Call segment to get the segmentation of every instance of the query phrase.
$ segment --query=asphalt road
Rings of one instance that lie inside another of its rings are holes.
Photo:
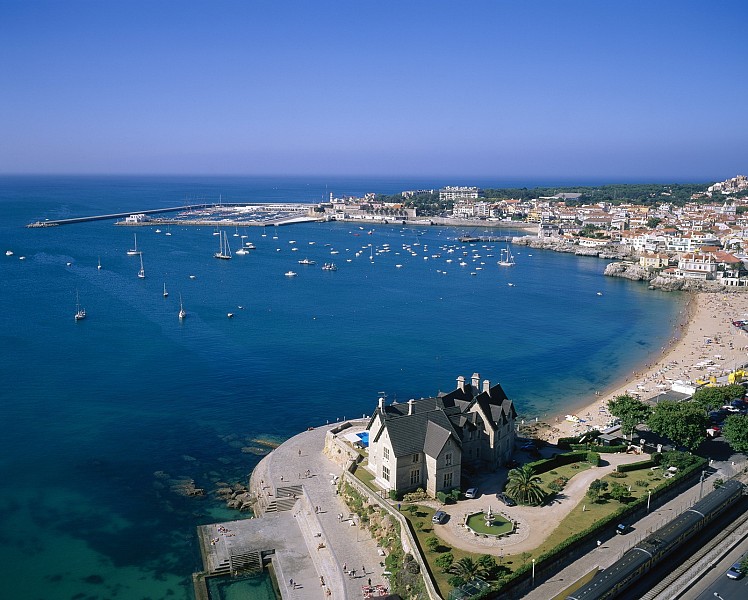
[[[745,539],[717,563],[710,570],[694,587],[680,597],[680,600],[713,600],[722,598],[724,600],[745,600],[748,596],[748,577],[744,577],[739,580],[731,580],[725,575],[731,565],[738,561],[742,555],[748,551],[748,539]]]

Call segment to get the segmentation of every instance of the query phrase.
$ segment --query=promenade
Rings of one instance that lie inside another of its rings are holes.
[[[197,527],[205,571],[214,573],[222,565],[228,566],[231,556],[241,556],[253,551],[273,552],[272,562],[283,599],[363,598],[362,585],[390,585],[383,575],[382,557],[378,552],[376,542],[367,530],[359,527],[340,497],[336,494],[337,482],[344,469],[323,454],[326,433],[338,423],[303,432],[286,441],[261,461],[252,473],[252,493],[259,489],[266,506],[273,501],[282,508],[290,504],[290,509],[264,513],[263,517]],[[364,421],[357,421],[347,432],[363,428]]]

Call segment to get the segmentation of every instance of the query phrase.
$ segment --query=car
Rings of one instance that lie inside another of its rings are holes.
[[[516,506],[516,502],[510,497],[504,493],[502,492],[498,493],[496,497],[507,506]]]
[[[439,510],[433,515],[432,519],[432,523],[437,524],[441,524],[445,522],[448,516],[446,512],[441,510]]]
[[[467,489],[464,495],[466,499],[473,499],[478,497],[479,496],[478,489],[474,487],[470,487],[472,488]]]
[[[623,535],[627,533],[630,529],[630,526],[627,524],[621,523],[617,525],[616,530],[616,534]]]
[[[741,568],[742,560],[735,563],[730,567],[726,573],[726,575],[728,578],[736,580],[742,578],[744,574]]]

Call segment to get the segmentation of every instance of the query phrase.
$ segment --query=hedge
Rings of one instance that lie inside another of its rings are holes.
[[[628,445],[621,445],[607,446],[599,445],[577,444],[571,444],[570,448],[574,451],[586,450],[590,449],[600,453],[615,453],[624,452],[628,449]]]
[[[585,437],[585,440],[596,440],[602,433],[596,429],[585,434],[577,436],[571,437],[563,437],[558,439],[557,444],[558,449],[571,449],[573,444],[579,444],[581,439]]]
[[[582,451],[570,452],[562,454],[558,454],[551,458],[538,461],[532,463],[528,463],[534,470],[536,474],[541,474],[565,465],[580,462],[586,461],[587,457],[587,450]]]

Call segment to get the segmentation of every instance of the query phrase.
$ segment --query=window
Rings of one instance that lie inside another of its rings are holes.
[[[415,469],[411,471],[410,478],[410,484],[412,485],[416,485],[421,482],[420,481],[420,469]]]
[[[413,463],[418,463],[420,460],[420,454],[414,454],[413,457]]]
[[[389,460],[389,454],[390,456],[389,448],[385,447],[383,449],[383,456],[384,460]]]
[[[382,468],[382,478],[388,481],[390,480],[390,477],[389,468],[384,466]]]
[[[443,488],[452,488],[453,475],[450,471],[450,473],[445,473],[444,476],[444,483]]]
[[[448,453],[446,454],[445,455],[445,465],[447,466],[451,466],[452,464],[452,453]]]

